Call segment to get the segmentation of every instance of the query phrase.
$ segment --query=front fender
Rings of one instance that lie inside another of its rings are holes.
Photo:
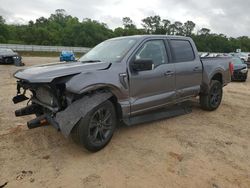
[[[109,91],[115,96],[118,98],[122,95],[121,90],[121,88],[119,88],[111,84],[107,83],[95,83],[95,84],[88,86],[84,88],[80,91],[80,95],[81,94],[89,92],[94,91],[101,89],[104,89]]]
[[[124,99],[128,97],[128,89],[123,86],[120,81],[119,75],[114,71],[115,72],[108,70],[102,70],[100,71],[82,73],[75,76],[67,82],[66,83],[66,90],[72,93],[79,94],[83,94],[87,92],[97,90],[101,88],[108,88],[110,92],[111,92],[116,96],[118,100],[120,99]]]
[[[56,114],[56,118],[55,119],[58,124],[61,131],[63,135],[67,137],[71,132],[71,131],[78,121],[94,108],[108,99],[112,96],[112,94],[107,92],[105,93],[97,93],[91,96],[87,96],[87,95],[80,99],[74,102],[70,105],[64,110]]]

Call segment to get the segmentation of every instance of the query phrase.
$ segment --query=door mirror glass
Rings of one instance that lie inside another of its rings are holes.
[[[135,60],[131,65],[131,68],[135,71],[145,71],[152,70],[153,68],[153,63],[152,59],[139,59]]]

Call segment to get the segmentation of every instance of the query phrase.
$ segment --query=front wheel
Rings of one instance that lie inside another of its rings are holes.
[[[79,121],[72,131],[71,135],[73,140],[77,143],[84,146],[87,150],[94,152],[101,150],[103,148],[108,144],[112,137],[116,126],[116,114],[114,106],[112,102],[108,100],[101,104],[96,107],[92,110],[84,117]]]
[[[216,110],[219,106],[221,102],[223,93],[222,86],[222,85],[219,81],[215,80],[212,80],[210,86],[210,88],[207,95],[201,94],[200,97],[200,104],[202,109],[210,111]]]

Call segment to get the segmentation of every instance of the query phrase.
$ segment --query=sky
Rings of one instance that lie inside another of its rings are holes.
[[[196,23],[196,30],[200,29],[204,27],[211,29],[212,32],[217,33],[222,33],[232,37],[245,36],[250,36],[250,0],[180,0],[27,0],[23,1],[17,0],[0,0],[0,15],[3,16],[7,23],[17,23],[21,24],[26,23],[31,20],[35,21],[38,18],[42,16],[47,17],[57,9],[65,9],[68,14],[79,18],[80,21],[85,18],[91,18],[107,24],[111,30],[122,25],[122,17],[130,17],[139,28],[141,28],[141,21],[144,17],[158,15],[163,19],[167,19],[173,22],[178,21],[184,22],[190,20]]]

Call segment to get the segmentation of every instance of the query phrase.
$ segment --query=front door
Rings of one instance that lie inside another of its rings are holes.
[[[139,59],[149,59],[153,61],[153,66],[152,70],[144,71],[140,71],[134,72],[130,70],[130,76],[129,80],[130,88],[130,92],[131,114],[133,115],[142,112],[160,107],[165,105],[175,100],[175,65],[168,63],[168,59],[166,51],[166,45],[163,40],[150,40],[143,43],[139,49],[135,54],[132,59],[132,61]]]

